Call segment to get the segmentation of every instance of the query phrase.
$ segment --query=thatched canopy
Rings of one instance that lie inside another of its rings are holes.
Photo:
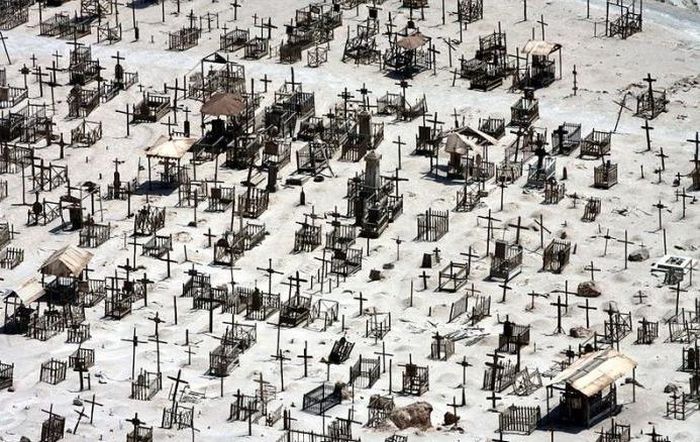
[[[201,111],[202,115],[219,116],[226,116],[233,117],[238,116],[245,112],[246,108],[246,100],[238,93],[216,93],[209,98],[202,106]]]
[[[404,49],[410,50],[414,50],[428,43],[429,39],[420,32],[416,32],[412,34],[401,38],[397,42],[398,46]]]
[[[81,274],[93,257],[92,253],[84,249],[79,248],[75,246],[67,246],[53,253],[42,265],[40,269],[42,273],[59,277],[76,277]]]

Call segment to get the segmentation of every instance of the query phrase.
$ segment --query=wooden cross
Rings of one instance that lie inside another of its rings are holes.
[[[359,311],[358,316],[362,316],[364,312],[363,306],[364,301],[367,301],[368,299],[363,297],[363,295],[361,291],[357,297],[352,298],[359,301]]]
[[[359,92],[362,96],[362,104],[364,109],[366,109],[368,105],[369,102],[367,96],[368,95],[372,93],[372,91],[367,88],[365,83],[363,83],[362,87],[355,92]]]
[[[541,40],[546,40],[545,37],[545,27],[549,24],[544,21],[544,17],[542,14],[539,21],[536,22],[539,23],[541,26]]]
[[[337,96],[339,97],[343,100],[344,112],[344,118],[347,118],[348,112],[348,104],[354,96],[348,91],[347,87],[345,87],[343,92],[342,92]]]
[[[136,267],[130,265],[130,262],[129,258],[126,258],[126,263],[122,265],[118,265],[117,268],[124,270],[126,273],[125,278],[126,282],[130,282],[130,275],[132,271],[136,270]]]
[[[487,354],[486,357],[492,357],[492,362],[486,362],[485,365],[491,369],[490,384],[491,396],[486,398],[492,401],[492,409],[496,410],[496,401],[502,399],[496,395],[496,383],[497,373],[498,369],[502,367],[502,365],[499,360],[505,357],[500,355],[497,349],[491,354]]]
[[[9,53],[7,49],[6,42],[5,42],[7,38],[0,30],[0,42],[2,42],[3,48],[9,65],[13,64],[10,58]]]
[[[280,272],[275,270],[272,266],[272,260],[270,257],[268,261],[269,263],[267,268],[262,268],[258,267],[257,270],[267,273],[268,277],[268,294],[272,294],[271,288],[272,286],[272,275],[275,274],[283,274]]]
[[[507,291],[512,290],[512,287],[509,286],[508,283],[510,279],[509,277],[506,277],[505,282],[504,280],[503,284],[499,284],[499,287],[503,289],[501,303],[505,303],[506,299]]]
[[[289,358],[284,356],[284,355],[281,349],[274,355],[272,355],[273,358],[279,361],[280,365],[280,380],[281,386],[280,390],[285,392],[284,381],[284,361],[288,361],[291,359]]]
[[[500,222],[502,221],[500,220],[492,217],[491,214],[491,209],[489,209],[488,212],[488,216],[485,216],[481,215],[477,216],[477,219],[482,219],[487,220],[487,240],[486,255],[488,256],[489,255],[490,247],[490,240],[492,237],[492,229],[493,231],[492,223],[493,221]]]
[[[268,79],[268,77],[266,73],[263,78],[264,79],[259,79],[259,81],[263,82],[264,88],[264,93],[267,93],[268,91],[268,84],[272,82],[272,80]]]
[[[382,351],[380,352],[374,352],[374,354],[379,355],[382,357],[382,373],[386,373],[386,357],[389,356],[394,356],[393,354],[389,353],[386,352],[385,343],[383,339],[382,342]]]
[[[191,358],[193,354],[197,354],[191,350],[191,345],[188,344],[187,346],[187,350],[185,352],[188,356],[188,364],[186,365],[191,365]]]
[[[603,256],[606,256],[608,248],[609,240],[616,240],[616,238],[612,237],[610,234],[610,229],[608,228],[605,235],[603,235],[600,237],[605,239],[604,252]]]
[[[575,64],[573,67],[572,75],[573,73],[573,95],[576,96],[577,94],[578,89],[577,78],[578,72]]]
[[[595,307],[589,306],[589,300],[587,297],[585,300],[585,305],[578,305],[578,308],[585,310],[586,324],[586,329],[590,328],[589,313],[590,310],[597,310],[597,307]]]
[[[656,79],[652,78],[651,74],[649,73],[648,72],[646,79],[645,77],[643,81],[644,81],[648,83],[649,103],[650,101],[652,115],[656,114],[655,113],[655,105],[654,98],[653,83],[657,81]]]
[[[663,204],[660,200],[655,204],[653,205],[658,211],[659,230],[663,230],[662,217],[662,210],[668,207]]]
[[[565,125],[561,124],[557,129],[552,132],[553,136],[557,137],[559,149],[560,148],[561,149],[564,143],[564,138],[569,132],[565,129]]]
[[[700,132],[696,132],[695,137],[694,139],[687,139],[686,141],[691,143],[695,145],[695,160],[690,162],[695,162],[697,166],[700,147]]]
[[[436,70],[437,70],[436,55],[442,53],[438,50],[437,50],[434,44],[430,44],[428,51],[431,55],[433,68],[433,75],[437,75]]]
[[[127,342],[132,342],[132,359],[131,380],[135,379],[135,371],[136,349],[139,344],[144,344],[148,341],[139,341],[136,332],[136,328],[134,328],[133,333],[133,337],[130,339],[122,339],[122,341]]]
[[[676,195],[677,199],[680,197],[682,201],[682,215],[681,219],[684,219],[686,216],[686,200],[690,198],[692,204],[696,201],[696,197],[692,195],[687,194],[685,190],[685,188],[683,188],[681,192],[676,191]]]
[[[427,285],[427,280],[431,278],[431,276],[427,274],[425,270],[423,270],[421,275],[419,275],[419,279],[420,277],[423,281],[423,290],[427,290],[428,286]]]
[[[147,422],[141,421],[138,417],[138,413],[135,413],[135,414],[134,418],[128,419],[126,421],[132,424],[134,428],[133,433],[134,435],[138,434],[138,430],[141,426],[145,424]]]
[[[462,396],[462,406],[466,405],[466,396],[465,392],[466,384],[467,377],[466,376],[468,367],[474,366],[466,360],[466,356],[463,356],[463,360],[456,362],[462,369],[462,380],[461,384]]]
[[[564,332],[563,328],[562,327],[562,307],[566,307],[564,306],[566,305],[561,302],[561,295],[557,295],[557,302],[555,303],[550,303],[550,305],[558,307],[557,308],[557,327],[554,332],[554,334],[559,334]]]
[[[384,176],[382,177],[394,184],[395,196],[399,198],[399,182],[403,182],[408,181],[408,178],[403,178],[399,176],[399,168],[396,168],[394,174],[389,176]]]
[[[234,2],[230,4],[233,8],[234,14],[234,21],[237,21],[238,8],[242,7],[241,6],[238,1],[239,0],[234,0]]]
[[[625,229],[624,240],[617,239],[617,241],[623,243],[624,245],[624,268],[627,269],[628,267],[628,245],[634,244],[633,242],[629,241],[628,240],[628,231],[626,230]]]
[[[538,297],[544,297],[545,295],[534,291],[534,290],[527,294],[527,295],[531,297],[531,302],[529,308],[529,310],[534,310],[535,306],[535,298]]]
[[[683,293],[687,292],[689,290],[683,289],[682,289],[680,285],[680,281],[678,281],[675,288],[671,288],[671,290],[674,290],[676,294],[675,305],[675,314],[678,315],[679,311],[680,294]]]
[[[306,341],[305,340],[303,354],[301,355],[297,355],[297,357],[303,359],[304,369],[304,373],[303,377],[305,378],[309,375],[308,374],[307,368],[308,360],[313,358],[313,356],[309,355],[308,354],[308,342]]]
[[[308,280],[301,277],[299,271],[296,271],[295,276],[287,276],[288,282],[282,282],[281,284],[289,286],[289,295],[291,296],[292,287],[295,287],[295,293],[299,295],[301,288],[301,283],[309,282]]]
[[[162,343],[166,344],[168,342],[160,340],[159,335],[159,324],[164,322],[166,322],[159,317],[159,312],[156,312],[155,316],[147,319],[154,322],[155,331],[154,338],[148,338],[149,342],[153,342],[156,343],[157,368],[157,373],[159,374],[161,373],[160,366],[160,344]]]
[[[88,403],[91,405],[90,414],[90,422],[91,426],[93,424],[94,408],[96,406],[102,407],[104,405],[95,401],[95,393],[94,395],[93,393],[91,401],[90,399],[84,399],[84,402]]]
[[[189,382],[182,379],[181,376],[181,369],[179,369],[177,376],[173,377],[174,376],[168,376],[167,378],[173,381],[174,385],[172,389],[172,402],[171,409],[174,413],[175,407],[176,409],[177,397],[178,391],[180,384],[189,384]]]
[[[125,105],[125,109],[124,111],[118,110],[115,111],[118,113],[125,114],[126,118],[126,137],[130,136],[130,127],[131,118],[134,114],[133,111],[130,111],[128,103]]]
[[[171,276],[171,263],[177,263],[177,261],[175,260],[170,259],[170,248],[167,248],[166,253],[166,257],[164,258],[157,258],[160,260],[166,262],[166,268],[167,274],[166,279],[169,279]]]
[[[659,170],[666,170],[666,159],[669,156],[664,153],[664,148],[662,147],[660,148],[659,149],[659,153],[656,154],[657,157],[661,159],[661,169]]]
[[[34,75],[39,83],[39,87],[40,97],[43,97],[43,91],[44,77],[48,77],[49,73],[43,72],[41,66],[38,66],[34,68],[33,76]]]
[[[77,434],[77,430],[81,421],[83,417],[87,417],[87,415],[83,412],[85,411],[85,407],[83,406],[81,410],[74,410],[78,415],[78,417],[75,425],[73,431],[73,435]]]
[[[648,296],[641,291],[643,290],[639,290],[634,296],[635,299],[637,299],[637,303],[640,304],[642,304],[647,297]]]
[[[591,277],[591,281],[595,281],[594,277],[595,273],[596,272],[602,270],[594,267],[594,264],[592,260],[589,266],[584,267],[584,270],[589,271],[590,271]]]
[[[398,136],[397,140],[392,143],[397,146],[398,158],[398,166],[397,170],[401,170],[402,166],[402,162],[401,157],[402,159],[401,152],[401,147],[407,143],[403,142],[402,141],[400,136]]]
[[[646,142],[647,147],[647,151],[651,151],[651,144],[650,131],[654,130],[654,127],[649,126],[649,122],[646,118],[644,124],[644,125],[640,127],[645,130]]]
[[[456,403],[456,399],[453,395],[453,399],[452,403],[445,404],[447,405],[447,406],[452,408],[454,417],[456,418],[458,417],[457,412],[457,407],[459,407],[459,404]]]
[[[528,227],[523,227],[521,224],[521,217],[519,216],[518,215],[517,224],[513,224],[511,223],[507,226],[512,227],[516,229],[516,239],[515,241],[519,246],[520,242],[520,231],[523,230],[530,230],[530,228]]]

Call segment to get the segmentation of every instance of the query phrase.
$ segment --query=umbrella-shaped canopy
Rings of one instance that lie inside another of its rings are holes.
[[[203,105],[200,112],[204,115],[219,116],[229,116],[234,117],[243,113],[246,109],[246,103],[244,98],[238,93],[216,93],[209,98]]]
[[[193,138],[179,138],[169,139],[164,136],[160,136],[154,144],[145,152],[148,157],[153,157],[173,159],[177,160],[183,157],[186,153],[197,140]]]
[[[410,50],[414,50],[426,44],[430,40],[420,32],[416,32],[408,36],[402,38],[397,41],[398,46],[404,49]]]

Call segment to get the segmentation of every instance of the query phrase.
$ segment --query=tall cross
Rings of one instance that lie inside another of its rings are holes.
[[[550,305],[558,307],[557,308],[557,326],[554,332],[555,334],[559,334],[564,332],[563,328],[562,327],[562,307],[566,307],[564,306],[566,305],[561,302],[561,295],[557,295],[557,302],[555,303],[550,303]]]
[[[262,268],[258,267],[257,270],[267,273],[268,277],[268,294],[272,294],[272,289],[271,291],[272,283],[272,275],[275,274],[283,274],[280,272],[275,270],[272,266],[272,260],[270,257],[268,261],[269,263],[267,268]]]
[[[305,340],[304,345],[303,354],[299,355],[297,355],[297,357],[302,359],[303,360],[304,368],[304,373],[303,377],[306,378],[308,375],[308,360],[313,358],[313,356],[309,355],[308,352],[308,342],[306,341]]]
[[[651,116],[655,115],[655,107],[654,96],[653,83],[657,81],[656,79],[652,78],[652,77],[650,73],[648,73],[646,78],[644,78],[644,81],[648,83],[649,102],[651,106]]]
[[[663,230],[662,215],[662,210],[668,207],[663,204],[660,200],[655,204],[653,205],[658,211],[658,213],[659,230]]]
[[[393,142],[397,147],[398,166],[397,170],[401,170],[402,166],[402,159],[401,150],[402,146],[406,144],[406,143],[402,141],[400,136],[398,136],[397,140]]]
[[[463,356],[462,360],[456,363],[461,366],[462,370],[462,380],[461,384],[462,396],[462,406],[466,405],[466,395],[465,393],[467,376],[466,378],[467,368],[473,366],[473,365],[466,360],[466,356]]]
[[[490,247],[490,243],[492,236],[493,225],[492,224],[493,221],[500,222],[502,221],[491,216],[491,208],[488,211],[488,216],[479,215],[476,219],[482,219],[487,220],[487,240],[486,255],[489,256]]]
[[[386,373],[386,357],[389,356],[394,356],[393,354],[389,353],[387,353],[384,340],[382,340],[382,351],[380,352],[374,352],[374,354],[381,356],[382,360],[382,373]]]
[[[594,264],[592,260],[589,265],[583,268],[585,269],[583,270],[590,271],[591,277],[591,281],[595,281],[594,276],[596,271],[597,272],[601,270],[602,269],[596,268],[595,269]]]
[[[516,229],[516,244],[520,245],[520,231],[523,230],[530,230],[529,227],[523,227],[521,224],[521,217],[519,216],[518,215],[517,224],[513,224],[511,223],[507,226],[512,227]]]
[[[95,397],[95,393],[94,395],[93,393],[91,401],[90,399],[84,399],[83,401],[90,404],[91,405],[90,414],[90,423],[92,426],[93,422],[94,410],[95,406],[103,407],[103,404],[96,402]]]
[[[647,149],[647,151],[651,151],[651,144],[650,131],[654,130],[654,127],[653,127],[649,125],[649,122],[646,118],[644,124],[641,128],[644,129],[645,133]]]
[[[151,341],[156,343],[157,368],[157,372],[160,376],[161,371],[160,368],[160,344],[168,342],[160,340],[159,335],[159,324],[165,322],[164,320],[159,317],[159,312],[156,312],[155,316],[147,319],[154,322],[155,333],[154,334],[154,338],[149,338],[150,343]]]
[[[134,328],[133,333],[133,337],[130,339],[122,339],[122,341],[128,342],[132,342],[132,358],[131,379],[135,379],[135,371],[136,349],[139,344],[144,344],[148,341],[139,341],[136,332],[136,328]]]
[[[544,17],[545,16],[541,15],[540,20],[536,21],[541,25],[541,40],[546,40],[545,37],[545,27],[549,24],[544,21]]]
[[[624,245],[624,268],[627,269],[628,267],[628,254],[627,249],[628,251],[628,245],[634,244],[633,242],[629,241],[628,240],[628,232],[626,229],[624,235],[624,240],[617,239],[619,240],[616,241],[623,243]]]
[[[589,300],[587,297],[585,300],[585,305],[578,305],[578,308],[585,310],[586,324],[586,329],[590,328],[589,313],[590,310],[597,310],[597,307],[593,307],[589,305]]]
[[[176,408],[178,391],[180,384],[189,384],[189,382],[182,379],[181,374],[181,369],[179,369],[177,376],[173,377],[174,376],[168,376],[168,379],[172,380],[174,383],[172,390],[172,402],[171,409],[173,413]]]
[[[284,362],[290,360],[290,358],[284,356],[284,355],[281,349],[274,355],[272,355],[273,358],[279,361],[280,365],[280,380],[281,386],[280,390],[285,392],[284,379]]]

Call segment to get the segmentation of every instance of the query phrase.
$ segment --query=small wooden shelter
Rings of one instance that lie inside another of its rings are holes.
[[[156,141],[146,152],[148,164],[148,172],[149,188],[152,188],[153,182],[151,172],[151,159],[154,158],[163,164],[163,170],[158,181],[162,187],[177,187],[189,180],[187,176],[186,171],[181,165],[181,160],[190,149],[196,140],[192,138],[173,138],[169,139],[164,136],[160,136]]]
[[[578,426],[589,427],[598,421],[616,413],[621,406],[617,403],[617,392],[615,382],[636,368],[637,363],[625,355],[609,347],[608,349],[587,354],[575,361],[571,365],[556,376],[547,387],[548,411],[549,412],[549,400],[555,389],[562,391],[559,405],[550,412],[550,417],[557,421]]]

